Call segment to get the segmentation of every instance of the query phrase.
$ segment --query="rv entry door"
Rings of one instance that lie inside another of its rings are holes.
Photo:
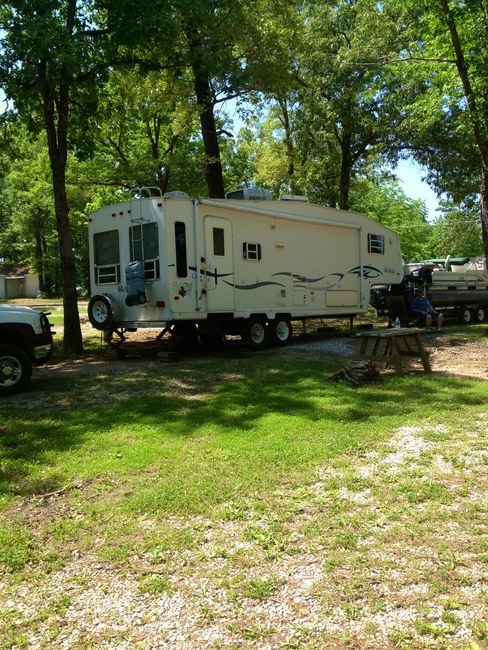
[[[225,312],[234,311],[234,264],[232,246],[232,224],[228,219],[206,216],[204,220],[204,258],[202,263],[203,287],[206,297],[208,311]]]

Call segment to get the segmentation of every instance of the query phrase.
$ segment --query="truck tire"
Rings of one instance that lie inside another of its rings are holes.
[[[5,344],[0,345],[0,396],[14,393],[23,390],[29,382],[32,374],[32,363],[30,359],[23,349],[15,345]]]
[[[284,346],[288,344],[292,335],[292,328],[290,320],[285,317],[279,317],[269,322],[269,336],[271,344],[277,346]]]
[[[465,307],[461,308],[459,313],[461,322],[465,324],[469,324],[473,322],[474,318],[474,316],[473,312],[470,308],[466,308]]]
[[[475,311],[475,314],[477,322],[481,323],[485,321],[486,315],[486,308],[483,306],[478,306]]]
[[[264,319],[257,317],[251,317],[248,321],[244,335],[244,340],[255,350],[259,350],[265,348],[268,342],[269,334],[267,325]]]
[[[111,301],[108,297],[102,294],[97,294],[90,299],[87,311],[91,325],[96,329],[103,331],[113,329],[114,315]]]

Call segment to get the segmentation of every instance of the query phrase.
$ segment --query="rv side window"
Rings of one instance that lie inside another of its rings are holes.
[[[260,244],[244,242],[243,245],[243,255],[244,259],[250,260],[254,260],[256,261],[261,260],[261,246]]]
[[[224,233],[224,228],[213,228],[213,254],[216,256],[225,256]]]
[[[380,235],[368,234],[368,252],[376,254],[384,254],[384,236]]]
[[[156,222],[151,222],[130,227],[129,232],[131,251],[131,261],[139,260],[144,262],[144,275],[146,280],[153,280],[159,278],[159,257],[158,228]]]
[[[184,222],[175,222],[175,237],[176,259],[176,271],[178,277],[187,277],[188,272],[187,257],[186,234],[186,227]]]
[[[119,240],[119,234],[117,230],[112,230],[94,234],[93,242],[94,246],[95,280],[96,284],[114,284],[120,281],[120,263]]]

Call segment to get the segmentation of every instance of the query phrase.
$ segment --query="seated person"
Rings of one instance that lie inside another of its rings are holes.
[[[436,312],[425,293],[424,287],[418,287],[415,295],[410,304],[410,309],[418,315],[421,324],[428,328],[434,323],[436,324],[438,330],[442,329],[443,321],[443,314]]]

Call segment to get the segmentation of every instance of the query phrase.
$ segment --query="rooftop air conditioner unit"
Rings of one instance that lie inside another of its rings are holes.
[[[179,198],[186,199],[190,198],[188,194],[186,192],[178,190],[167,192],[164,194],[164,198]]]
[[[226,193],[226,199],[241,200],[271,200],[272,198],[271,192],[265,189],[261,188],[242,188],[242,189],[231,191]]]
[[[282,195],[279,200],[286,201],[291,201],[308,202],[308,198],[306,196],[296,195]]]

